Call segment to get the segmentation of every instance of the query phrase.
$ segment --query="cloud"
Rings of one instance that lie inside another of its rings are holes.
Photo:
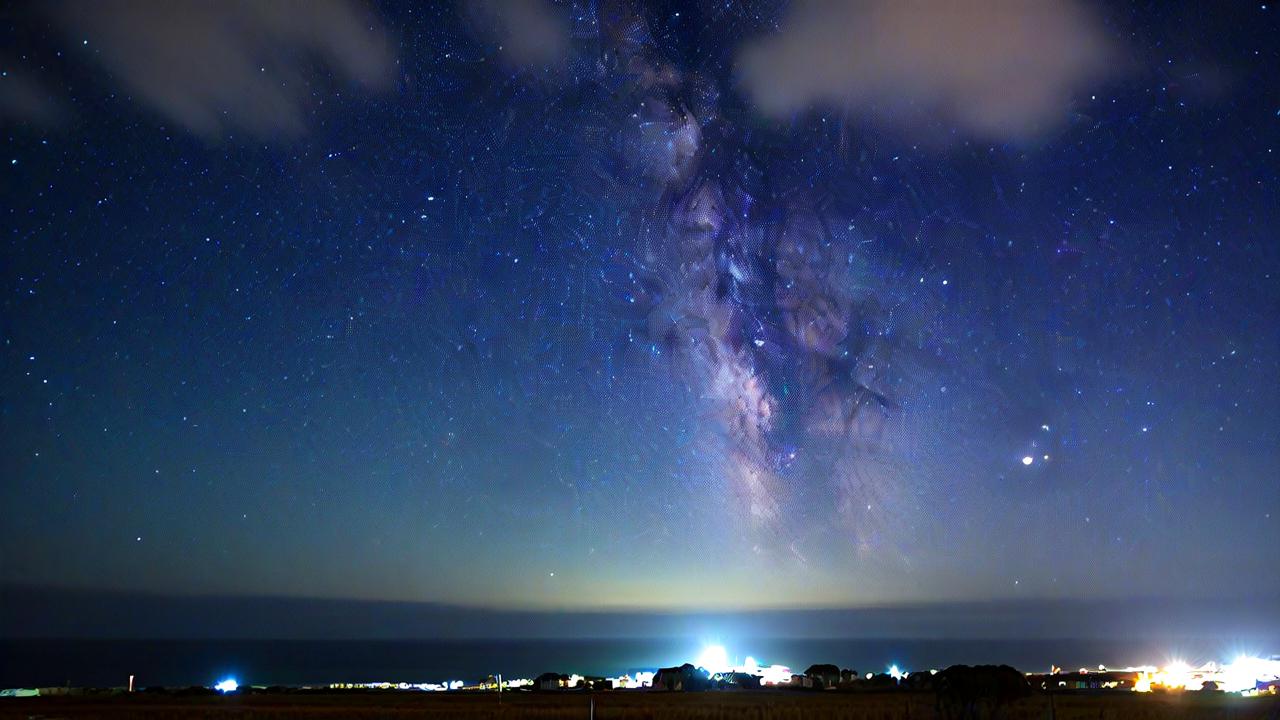
[[[199,135],[216,136],[238,129],[263,137],[301,133],[313,93],[325,83],[324,70],[366,88],[377,89],[389,82],[394,59],[385,33],[362,7],[348,0],[98,0],[94,2],[70,2],[57,6],[53,13],[69,37],[130,93],[170,120]]]
[[[791,9],[778,33],[748,43],[739,54],[739,68],[744,88],[763,114],[779,118],[816,106],[831,106],[884,123],[914,125],[934,118],[955,125],[968,134],[991,140],[1027,140],[1060,124],[1073,94],[1108,75],[1116,53],[1099,21],[1073,0],[799,0]]]
[[[462,0],[461,5],[480,34],[501,46],[503,52],[510,61],[521,66],[557,66],[567,57],[570,37],[570,20],[547,0]]]

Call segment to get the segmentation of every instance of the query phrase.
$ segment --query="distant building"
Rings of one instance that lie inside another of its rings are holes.
[[[590,691],[600,691],[613,689],[611,681],[607,678],[599,676],[586,676],[584,677],[579,677],[575,687]]]
[[[840,668],[832,664],[816,664],[811,666],[805,671],[804,675],[812,680],[814,686],[823,689],[834,689],[838,687],[841,682],[842,676]]]
[[[1132,690],[1138,678],[1138,671],[1116,670],[1114,671],[1072,672],[1043,675],[1030,675],[1026,678],[1032,686],[1047,690],[1063,689],[1074,690],[1090,690],[1111,689]]]
[[[722,687],[729,687],[745,689],[759,689],[762,684],[762,680],[760,676],[744,672],[737,672],[735,671],[718,675],[719,681]]]
[[[705,690],[709,685],[709,678],[700,670],[690,663],[686,663],[681,666],[661,669],[657,671],[652,683],[652,689],[670,691],[684,691]]]
[[[619,677],[613,677],[607,679],[612,689],[635,689],[651,687],[655,673],[650,671],[640,671],[633,674],[625,674]]]
[[[787,686],[795,688],[811,689],[815,687],[815,679],[806,675],[793,674],[790,682]]]
[[[538,676],[535,681],[535,686],[540,690],[558,690],[570,688],[571,677],[570,675],[551,672],[547,672]]]

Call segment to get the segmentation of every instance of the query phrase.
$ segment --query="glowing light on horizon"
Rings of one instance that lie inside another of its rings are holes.
[[[238,689],[239,685],[238,681],[233,677],[228,677],[219,681],[213,686],[215,690],[224,693],[234,692]]]
[[[733,667],[729,661],[726,649],[721,645],[705,646],[695,662],[697,666],[713,674],[732,671]]]
[[[1224,666],[1221,671],[1220,678],[1220,689],[1230,692],[1238,692],[1256,689],[1258,681],[1270,682],[1280,678],[1280,659],[1267,659],[1246,655],[1240,655],[1231,663]]]
[[[760,669],[759,674],[762,684],[767,685],[783,685],[790,682],[792,673],[788,667],[774,664],[768,667]]]
[[[1193,667],[1181,660],[1174,660],[1163,668],[1148,667],[1132,668],[1138,672],[1133,689],[1139,692],[1149,692],[1155,689],[1200,691],[1207,683],[1213,683],[1215,689],[1227,692],[1249,693],[1254,691],[1259,682],[1270,682],[1280,679],[1280,658],[1267,659],[1241,654],[1231,663],[1220,665],[1212,661],[1199,667]]]

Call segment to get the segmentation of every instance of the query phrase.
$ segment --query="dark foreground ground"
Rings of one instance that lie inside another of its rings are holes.
[[[531,718],[589,718],[593,699],[595,719],[692,720],[742,718],[757,720],[790,719],[834,719],[926,720],[934,718],[1000,718],[1004,720],[1137,720],[1161,718],[1194,718],[1280,720],[1280,696],[1254,698],[1196,693],[1161,695],[1118,692],[1094,694],[1039,694],[995,706],[988,702],[946,704],[929,692],[874,693],[732,691],[699,693],[620,692],[590,695],[582,693],[506,693],[500,702],[495,694],[354,693],[334,694],[259,694],[235,697],[122,695],[111,697],[53,697],[0,699],[0,720],[44,718],[228,718],[261,720],[291,718]]]

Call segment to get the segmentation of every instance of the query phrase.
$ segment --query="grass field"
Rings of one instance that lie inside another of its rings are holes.
[[[1259,698],[1193,693],[1170,695],[1123,693],[1067,693],[1034,695],[999,707],[942,707],[933,693],[917,692],[872,693],[734,691],[698,693],[619,692],[609,693],[506,693],[500,702],[495,694],[354,693],[336,694],[287,693],[220,697],[151,695],[18,698],[0,700],[0,720],[45,718],[241,718],[259,720],[294,718],[457,718],[462,720],[509,719],[589,718],[594,699],[594,717],[600,720],[707,720],[741,718],[757,720],[814,719],[921,720],[951,718],[1001,718],[1005,720],[1056,720],[1235,719],[1280,720],[1280,696]]]

